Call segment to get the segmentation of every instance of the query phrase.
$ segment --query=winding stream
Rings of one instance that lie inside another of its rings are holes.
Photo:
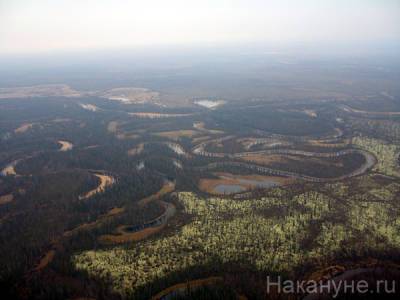
[[[307,181],[314,182],[324,182],[341,180],[363,174],[373,167],[377,162],[376,158],[372,154],[368,152],[363,150],[353,149],[348,149],[337,152],[331,153],[317,153],[293,150],[273,150],[275,154],[280,152],[283,154],[289,154],[289,152],[296,152],[297,155],[311,156],[318,157],[335,157],[351,153],[359,153],[365,157],[365,163],[357,169],[348,174],[341,176],[333,178],[324,178],[314,177],[298,173],[287,171],[279,170],[255,164],[234,161],[220,162],[211,163],[205,166],[194,168],[199,171],[210,170],[215,169],[222,166],[228,166],[241,167],[256,171],[265,174],[279,176],[290,177]],[[244,154],[235,154],[238,155],[242,155]]]
[[[378,162],[374,155],[367,151],[360,149],[347,149],[331,152],[315,152],[291,149],[266,149],[268,150],[242,152],[233,154],[221,152],[209,152],[204,149],[211,142],[221,141],[233,138],[233,136],[229,136],[205,142],[195,146],[192,150],[193,155],[218,158],[238,159],[253,155],[295,155],[307,157],[326,158],[332,158],[350,154],[359,154],[365,157],[365,163],[361,166],[348,174],[334,178],[323,178],[310,176],[303,174],[294,172],[279,170],[259,165],[255,163],[251,163],[234,161],[219,162],[211,163],[207,165],[194,168],[198,170],[211,170],[223,166],[232,166],[241,167],[256,171],[260,173],[271,175],[289,177],[314,182],[321,182],[342,180],[348,178],[360,175],[366,172],[374,166]],[[338,130],[334,137],[337,138],[343,134],[342,130]]]

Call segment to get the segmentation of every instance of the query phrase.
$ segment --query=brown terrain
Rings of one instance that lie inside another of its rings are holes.
[[[114,184],[115,180],[114,178],[108,175],[98,173],[94,174],[94,175],[100,179],[100,182],[97,188],[88,192],[84,195],[79,197],[81,199],[87,199],[98,193],[105,191],[105,189],[113,184]]]
[[[154,135],[167,138],[176,141],[182,137],[186,137],[191,138],[199,134],[199,132],[192,130],[179,130],[175,131],[169,131],[154,133]]]
[[[2,205],[12,202],[14,198],[13,194],[8,194],[0,196],[0,205]]]
[[[18,134],[19,133],[23,133],[27,131],[33,127],[33,123],[25,123],[23,124],[19,127],[14,130],[14,133]]]

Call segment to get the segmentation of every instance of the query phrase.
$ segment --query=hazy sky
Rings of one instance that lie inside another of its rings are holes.
[[[131,0],[0,0],[0,53],[25,53],[62,50],[77,50],[99,48],[136,48],[144,46],[185,45],[189,46],[204,45],[219,45],[252,42],[271,44],[307,43],[321,44],[329,42],[367,42],[400,41],[400,0],[145,0],[141,1]]]

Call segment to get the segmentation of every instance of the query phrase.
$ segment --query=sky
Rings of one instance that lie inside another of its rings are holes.
[[[319,45],[328,44],[400,42],[400,0],[168,0],[0,0],[0,54],[18,54],[89,50],[94,49],[119,49],[153,48],[165,46],[195,46],[202,45],[217,46],[252,43],[262,43],[270,45],[280,45],[301,43]]]

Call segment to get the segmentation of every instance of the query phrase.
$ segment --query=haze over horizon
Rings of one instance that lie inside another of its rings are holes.
[[[69,0],[52,1],[46,0],[39,1],[27,0],[4,1],[0,2],[0,55],[21,54],[56,53],[105,49],[138,49],[177,46],[182,47],[210,46],[220,47],[236,44],[266,44],[271,46],[292,45],[312,45],[316,47],[330,45],[367,45],[372,48],[377,47],[389,47],[400,42],[400,2],[395,0],[378,1],[344,0],[269,1],[253,0],[247,1],[231,0],[213,1],[209,0],[201,1],[186,0],[158,1],[87,0],[83,1]]]

